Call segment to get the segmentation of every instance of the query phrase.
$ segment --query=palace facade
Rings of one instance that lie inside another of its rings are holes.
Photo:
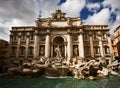
[[[115,56],[119,56],[120,58],[120,26],[119,26],[115,29],[114,34],[114,39],[112,41],[113,54]]]
[[[102,58],[104,58],[109,61],[111,60],[112,51],[111,40],[108,25],[84,25],[83,26],[82,21],[80,18],[76,18],[66,17],[66,13],[64,13],[60,10],[56,10],[53,14],[52,12],[52,17],[44,18],[37,18],[39,19],[35,20],[36,24],[36,26],[30,26],[12,27],[12,28],[10,36],[10,57],[11,61],[18,63],[21,63],[26,60],[38,59],[41,57],[50,58],[54,58],[59,53],[56,53],[56,47],[59,47],[59,50],[60,56],[66,58],[68,61],[75,57],[79,60],[83,59],[86,60],[94,59],[98,60]]]

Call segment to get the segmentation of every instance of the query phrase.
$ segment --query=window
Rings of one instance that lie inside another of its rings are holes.
[[[17,40],[17,34],[14,34],[14,35],[13,39],[16,40]]]
[[[93,34],[93,38],[94,40],[97,39],[97,34]]]
[[[12,47],[11,50],[11,55],[15,55],[16,53],[16,47]]]
[[[20,55],[25,55],[25,47],[21,46],[23,47],[20,47]]]
[[[29,55],[33,55],[33,47],[29,47]]]
[[[30,36],[30,40],[34,40],[34,35],[32,33]]]
[[[105,54],[108,54],[109,52],[109,47],[107,46],[105,46],[104,49]]]
[[[26,37],[24,33],[21,38],[23,40],[25,40],[25,36]]]
[[[95,52],[95,54],[99,54],[100,53],[100,49],[99,46],[95,46],[94,48]]]
[[[85,50],[85,54],[90,54],[90,46],[85,46],[84,50],[85,48],[84,52]]]
[[[88,34],[85,34],[84,37],[85,40],[88,40],[88,36],[89,38]]]

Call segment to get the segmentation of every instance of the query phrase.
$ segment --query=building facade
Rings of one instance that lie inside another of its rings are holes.
[[[9,60],[8,57],[9,59],[9,45],[7,41],[1,40],[0,41],[0,73],[3,73],[7,71],[8,64]]]
[[[118,26],[114,32],[114,39],[112,41],[113,53],[115,56],[119,56],[120,58],[120,26]]]
[[[62,57],[67,58],[68,61],[75,57],[79,60],[83,59],[86,60],[95,59],[106,58],[106,60],[110,60],[111,59],[112,49],[111,42],[108,25],[84,25],[82,24],[82,20],[79,18],[74,18],[66,17],[65,14],[67,13],[64,13],[60,10],[56,10],[53,14],[52,12],[52,17],[44,18],[39,18],[34,22],[36,22],[36,26],[16,27],[12,27],[10,38],[10,56],[11,60],[21,62],[25,60],[37,59],[41,57],[49,58],[53,58],[57,56],[58,53],[57,52],[59,49],[59,55]]]

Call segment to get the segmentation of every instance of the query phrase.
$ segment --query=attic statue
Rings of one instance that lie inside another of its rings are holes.
[[[65,20],[65,14],[67,13],[62,13],[61,10],[57,10],[55,11],[57,12],[53,13],[52,14],[53,19],[58,21],[63,20]]]

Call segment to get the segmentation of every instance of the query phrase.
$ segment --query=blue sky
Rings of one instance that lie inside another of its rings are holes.
[[[84,25],[88,25],[86,24],[93,25],[99,25],[105,24],[109,25],[111,35],[113,35],[113,32],[116,27],[120,25],[120,6],[119,4],[120,0],[0,0],[0,39],[3,39],[9,41],[9,37],[10,31],[12,26],[28,26],[35,25],[34,20],[39,17],[39,14],[42,18],[47,17],[51,17],[51,13],[55,11],[56,9],[60,9],[67,14],[68,17],[80,17],[82,20]]]

